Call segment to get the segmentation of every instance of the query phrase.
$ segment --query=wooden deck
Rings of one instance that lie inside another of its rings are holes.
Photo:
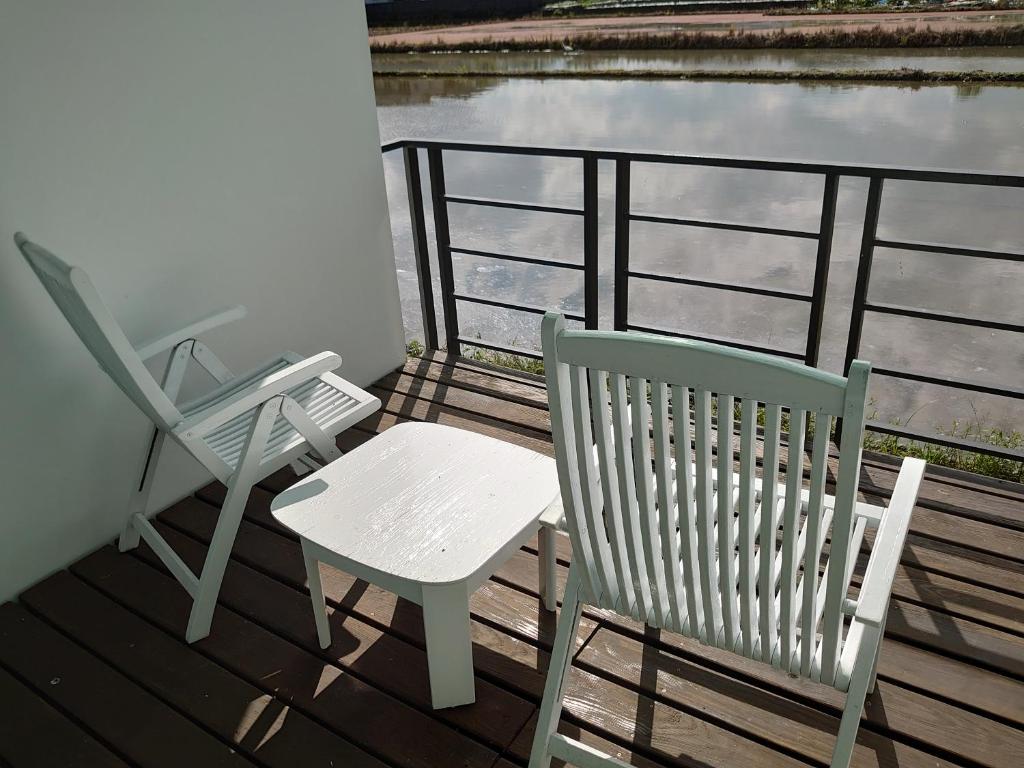
[[[472,602],[478,703],[442,713],[430,710],[420,608],[335,571],[325,581],[335,643],[326,653],[317,646],[298,545],[268,517],[269,500],[291,480],[284,472],[254,491],[229,565],[211,637],[190,647],[183,642],[189,600],[145,547],[129,555],[105,546],[0,607],[0,766],[376,766],[508,768],[526,763],[555,621],[538,607],[536,553],[527,547],[477,593]],[[1024,766],[1024,486],[936,470],[926,479],[898,576],[880,663],[878,691],[869,699],[854,760],[857,766]],[[838,720],[840,695],[675,636],[654,634],[628,621],[589,611],[585,614],[562,729],[643,766],[772,766],[827,765]],[[543,385],[457,359],[416,359],[375,385],[385,409],[341,438],[349,449],[401,420],[427,420],[466,428],[551,452]],[[223,489],[212,485],[161,514],[157,526],[194,568],[203,558]],[[866,457],[861,491],[884,499],[894,483],[896,464],[885,456]],[[563,580],[568,550],[560,552]]]

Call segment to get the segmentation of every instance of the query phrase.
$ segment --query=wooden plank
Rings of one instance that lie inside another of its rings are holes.
[[[359,423],[371,429],[387,416],[403,417],[408,420],[429,421],[465,429],[479,433],[496,437],[527,447],[547,455],[554,455],[550,437],[528,427],[514,426],[506,422],[495,420],[489,416],[436,404],[432,402],[382,390],[374,390],[371,386],[370,390],[382,400],[382,411]]]
[[[416,644],[389,634],[386,622],[379,622],[380,630],[338,610],[331,616],[333,644],[327,653],[321,652],[313,634],[312,612],[303,587],[305,582],[300,550],[293,541],[249,527],[245,538],[261,558],[261,566],[266,569],[268,562],[286,567],[293,574],[283,584],[278,570],[273,579],[238,562],[231,564],[221,592],[223,602],[242,615],[263,625],[313,653],[325,656],[345,669],[352,671],[375,686],[425,711],[432,712],[420,607],[390,596],[404,623],[417,623]],[[436,711],[432,716],[457,726],[487,744],[503,746],[510,742],[532,712],[534,705],[486,680],[478,680],[476,686],[476,706]],[[184,556],[199,560],[205,555],[207,521],[182,516],[175,517],[176,522],[205,536],[202,544],[164,526],[161,530],[180,547]],[[322,574],[324,592],[332,608],[339,607],[350,594],[371,588],[344,573],[345,590],[339,592],[336,581],[339,570],[324,568]],[[404,661],[401,670],[386,661],[387,657],[401,657]],[[374,596],[391,595],[383,590],[374,590]],[[352,637],[359,638],[359,645],[352,648]]]
[[[421,768],[432,768],[438,760],[465,761],[466,765],[485,766],[493,762],[494,752],[474,743],[433,717],[405,704],[320,656],[308,651],[221,605],[214,619],[214,632],[198,644],[209,658],[254,685],[323,724],[336,733],[393,764]],[[111,547],[101,549],[72,567],[76,575],[167,631],[180,634],[190,606],[174,583],[157,567],[152,567],[137,557],[120,555]],[[357,652],[362,642],[341,630],[335,643],[350,652]],[[229,565],[228,579],[232,579],[232,569]],[[174,543],[181,545],[179,533]],[[308,633],[315,643],[311,626]],[[256,588],[262,584],[254,578]]]
[[[0,667],[0,700],[3,704],[3,715],[0,719],[0,764],[16,768],[30,768],[34,766],[60,766],[68,768],[127,768],[127,764],[87,732],[56,709],[38,694]]]
[[[525,427],[549,436],[551,432],[550,422],[547,410],[503,399],[450,385],[447,381],[437,381],[399,374],[391,374],[369,388],[379,397],[381,391],[415,398],[473,413],[490,413],[495,419],[517,427]],[[495,409],[495,404],[501,404]]]
[[[558,732],[568,736],[638,768],[661,768],[664,764],[653,760],[618,743],[613,742],[597,734],[584,723],[563,718],[559,725]],[[510,758],[525,763],[529,758],[533,738],[536,727],[536,714],[522,731],[508,751]],[[559,761],[552,761],[552,767],[561,768]]]
[[[1024,723],[1024,683],[976,666],[971,659],[960,661],[899,642],[890,632],[883,643],[879,669],[880,678],[983,713],[1017,724]],[[804,679],[782,674],[758,661],[748,661],[728,652],[702,645],[696,641],[673,633],[662,633],[659,642],[684,653],[699,664],[711,664],[714,668],[727,670],[742,679],[756,679],[760,685],[779,691],[797,699],[841,711],[844,696],[833,689]],[[526,591],[535,589],[529,564],[523,558],[514,558],[500,573],[500,577]],[[584,617],[603,620],[607,626],[639,638],[645,637],[643,626],[605,611],[587,610]],[[961,633],[966,630],[969,641],[977,647],[988,642],[995,658],[1001,653],[1022,657],[1021,646],[1006,647],[994,644],[994,639],[970,634],[970,624],[959,627]],[[910,605],[908,610],[919,611],[911,620],[927,624],[928,613]],[[565,568],[558,566],[558,580],[564,582]]]
[[[298,754],[307,765],[329,765],[332,760],[355,766],[382,768],[386,765],[347,740],[330,731],[285,702],[253,686],[172,635],[166,633],[109,599],[65,570],[36,585],[21,596],[23,603],[128,677],[137,681],[164,701],[203,724],[205,728],[265,766],[293,767]]]
[[[0,608],[0,662],[38,692],[45,692],[47,700],[71,715],[105,742],[115,744],[126,759],[140,766],[179,768],[183,766],[248,766],[253,764],[197,725],[33,615],[20,605],[6,604]]]
[[[522,389],[533,388],[540,391],[546,402],[546,383],[543,376],[515,370],[461,356],[450,355],[445,351],[425,352],[420,359],[459,372],[463,371],[505,381],[517,388]]]
[[[810,762],[827,764],[831,757],[834,735],[838,729],[839,718],[836,714],[790,700],[779,695],[730,678],[716,671],[695,665],[676,655],[602,627],[591,639],[577,657],[576,663],[582,668],[636,690],[655,691],[672,705],[747,734],[774,747],[799,755]],[[950,763],[862,726],[859,732],[853,763],[857,767],[871,766],[908,768],[912,766],[931,767]]]
[[[407,375],[440,383],[515,403],[531,406],[546,411],[548,406],[547,395],[543,380],[537,381],[519,378],[514,371],[509,371],[504,375],[458,362],[452,363],[425,358],[409,359],[400,371],[401,375]],[[386,377],[377,383],[381,386],[387,388]]]
[[[707,768],[734,768],[739,758],[743,764],[760,768],[805,767],[805,763],[754,741],[589,672],[574,666],[568,679],[561,730],[576,739],[571,726],[582,722],[606,739],[612,740],[665,766],[703,766]],[[521,760],[527,756],[520,753],[521,741],[513,744],[513,754]]]
[[[892,593],[902,600],[916,603],[940,616],[946,614],[985,624],[1018,635],[1024,635],[1024,598],[1009,595],[939,574],[901,565],[897,569]],[[854,578],[851,583],[859,586],[867,559],[863,557],[858,560]]]

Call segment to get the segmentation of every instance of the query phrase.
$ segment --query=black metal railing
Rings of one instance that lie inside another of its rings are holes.
[[[426,347],[440,349],[428,247],[419,153],[426,151],[447,350],[460,355],[464,345],[537,359],[538,351],[514,347],[496,340],[463,337],[460,332],[458,305],[462,302],[543,315],[549,308],[475,295],[455,289],[452,253],[582,272],[584,312],[564,312],[590,329],[599,327],[598,252],[598,162],[614,165],[614,280],[612,312],[614,329],[652,332],[776,354],[817,367],[821,349],[823,321],[840,182],[843,177],[869,179],[869,186],[845,360],[845,372],[859,353],[865,320],[869,313],[905,316],[925,320],[1024,334],[1024,324],[983,319],[955,313],[870,301],[870,276],[876,248],[958,255],[973,258],[1024,262],[1024,252],[997,251],[942,243],[880,239],[877,234],[885,180],[1012,188],[1024,188],[1024,176],[1018,175],[865,165],[768,160],[636,151],[490,144],[472,142],[404,139],[383,145],[382,152],[403,151],[415,257]],[[806,174],[824,179],[818,229],[798,230],[734,222],[658,215],[632,210],[630,168],[637,163]],[[811,292],[775,289],[738,282],[724,282],[633,268],[630,261],[630,223],[641,222],[751,233],[815,241],[816,251]],[[741,293],[808,305],[805,343],[802,351],[630,321],[630,280],[680,284],[700,288]],[[582,173],[582,207],[548,205],[519,201],[449,194],[445,187],[444,152],[579,159]],[[583,218],[583,262],[493,252],[451,244],[448,210],[450,206],[485,206]],[[973,380],[875,365],[875,375],[1024,400],[1024,390],[1018,386],[996,386]],[[1022,461],[1023,451],[871,421],[870,430]]]

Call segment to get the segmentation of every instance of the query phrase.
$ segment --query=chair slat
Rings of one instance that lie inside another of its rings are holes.
[[[758,558],[759,562],[759,626],[761,659],[769,663],[778,636],[775,606],[776,560],[775,555],[778,520],[778,465],[781,406],[765,403],[765,414],[762,503]]]
[[[754,560],[755,552],[755,477],[756,463],[755,459],[757,414],[757,401],[744,399],[741,406],[740,448],[739,533],[738,589],[740,602],[739,613],[743,655],[751,657],[757,633],[756,616],[756,601]]]
[[[633,455],[633,439],[627,394],[627,378],[621,374],[610,374],[610,385],[612,408],[612,423],[617,459],[615,463],[618,474],[620,505],[624,515],[623,524],[626,552],[632,576],[632,583],[638,614],[636,618],[645,621],[652,608],[649,582],[643,550]]]
[[[719,577],[719,590],[721,596],[724,637],[727,648],[735,649],[739,636],[738,597],[736,587],[735,536],[733,524],[734,512],[733,462],[734,402],[733,396],[719,394],[717,401],[718,408],[717,433],[717,514]]]
[[[666,581],[661,552],[658,512],[656,505],[650,436],[651,410],[648,401],[647,380],[632,377],[629,381],[631,400],[633,461],[639,514],[640,533],[652,612],[658,626],[665,626],[666,622],[664,599],[666,592]]]
[[[689,388],[673,385],[671,397],[676,461],[677,508],[679,512],[680,540],[682,551],[682,569],[692,636],[707,642],[707,622],[705,618],[699,573],[699,551],[696,533],[696,501],[694,475],[694,459],[691,441],[690,416],[690,392]]]
[[[711,393],[705,390],[694,390],[694,414],[696,438],[696,527],[699,550],[698,557],[701,591],[709,645],[719,645],[719,633],[723,630],[721,602],[715,570],[717,558],[715,532],[714,493],[712,454],[712,422]]]
[[[589,374],[590,382],[591,407],[595,428],[597,432],[596,438],[606,525],[619,593],[616,607],[628,615],[632,615],[633,593],[632,573],[625,547],[625,535],[623,531],[623,517],[620,503],[617,471],[614,466],[616,453],[613,443],[607,381],[607,374],[602,371],[591,370]]]
[[[786,486],[783,519],[783,535],[780,582],[780,621],[781,665],[786,671],[792,667],[796,647],[796,619],[795,615],[798,548],[800,531],[801,494],[803,475],[803,462],[806,415],[803,410],[790,413],[789,450],[786,477]]]
[[[668,387],[665,383],[653,381],[651,385],[651,402],[654,438],[654,460],[657,485],[658,520],[663,574],[665,585],[663,594],[666,602],[672,627],[681,632],[693,633],[688,625],[689,614],[684,603],[685,598],[680,563],[679,538],[679,517],[673,490],[673,478],[670,437]]]
[[[815,649],[818,577],[820,555],[827,523],[823,519],[825,486],[829,440],[831,428],[831,417],[818,413],[816,420],[812,456],[809,498],[807,508],[807,542],[803,562],[801,645],[800,674],[807,677],[810,673],[811,663]]]
[[[570,369],[570,393],[573,411],[572,416],[581,496],[586,525],[585,530],[579,532],[580,542],[573,539],[570,531],[574,552],[579,551],[588,567],[580,570],[584,587],[598,600],[603,596],[613,605],[617,599],[618,593],[603,516],[604,509],[600,494],[599,470],[595,465],[595,457],[589,400],[589,390],[586,370],[573,365]]]

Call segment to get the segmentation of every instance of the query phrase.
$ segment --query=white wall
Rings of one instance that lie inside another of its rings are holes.
[[[0,599],[4,599],[117,535],[147,430],[145,420],[96,366],[18,254],[11,237],[18,230],[87,271],[134,342],[168,331],[219,307],[242,302],[250,308],[247,320],[212,333],[207,341],[234,370],[242,370],[283,349],[312,354],[328,348],[343,355],[342,375],[364,385],[403,362],[403,341],[362,2],[348,0],[0,0],[0,473]],[[163,466],[151,506],[159,509],[209,479],[179,451]]]

